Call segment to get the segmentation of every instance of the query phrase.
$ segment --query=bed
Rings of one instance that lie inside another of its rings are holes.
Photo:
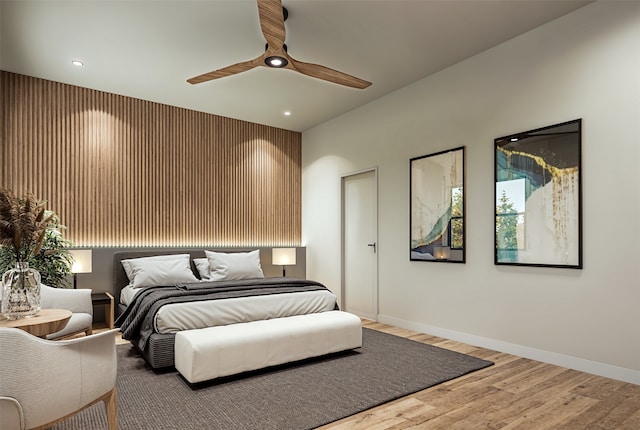
[[[121,252],[114,253],[114,296],[117,302],[117,326],[121,328],[124,338],[130,340],[153,369],[174,367],[175,336],[178,332],[232,324],[333,311],[338,308],[335,295],[322,284],[310,280],[278,277],[262,277],[261,267],[270,256],[270,251],[250,249],[165,249]]]

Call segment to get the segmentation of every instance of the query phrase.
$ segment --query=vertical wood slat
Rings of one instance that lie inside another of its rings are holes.
[[[19,194],[30,192],[48,201],[48,207],[58,213],[68,228],[65,235],[77,246],[300,246],[301,240],[301,133],[265,126],[1,71],[0,75],[1,103],[1,185]]]

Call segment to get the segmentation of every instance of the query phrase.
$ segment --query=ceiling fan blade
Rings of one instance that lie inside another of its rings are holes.
[[[281,0],[257,0],[261,30],[268,45],[264,54],[252,60],[239,63],[194,77],[186,81],[192,84],[196,84],[244,72],[259,66],[268,67],[278,67],[290,69],[311,77],[358,89],[368,88],[372,83],[322,65],[298,61],[287,55],[285,42],[286,34],[284,23],[287,13],[283,9]],[[279,64],[269,61],[273,59],[280,60]]]
[[[307,63],[295,60],[289,56],[290,64],[286,67],[297,71],[308,76],[354,88],[361,89],[369,87],[372,83],[361,79],[318,64]]]
[[[285,42],[286,34],[285,30],[283,9],[281,0],[257,0],[260,22],[261,30],[270,49],[281,50]]]
[[[213,71],[188,79],[187,82],[191,84],[197,84],[220,78],[229,76],[250,70],[262,64],[263,56],[258,57],[258,58],[248,61],[238,63]]]

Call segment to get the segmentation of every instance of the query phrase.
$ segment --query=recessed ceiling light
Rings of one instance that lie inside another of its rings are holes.
[[[72,64],[75,66],[76,66],[80,67],[84,65],[82,61],[78,60],[72,60]]]
[[[289,111],[284,111],[283,114],[285,116],[290,116],[293,114]]]

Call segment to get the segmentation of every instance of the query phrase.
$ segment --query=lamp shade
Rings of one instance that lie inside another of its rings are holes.
[[[272,265],[296,265],[296,248],[273,248],[272,251]]]
[[[68,250],[72,257],[73,263],[71,269],[72,273],[92,273],[92,250],[83,250],[77,249],[75,250]]]

